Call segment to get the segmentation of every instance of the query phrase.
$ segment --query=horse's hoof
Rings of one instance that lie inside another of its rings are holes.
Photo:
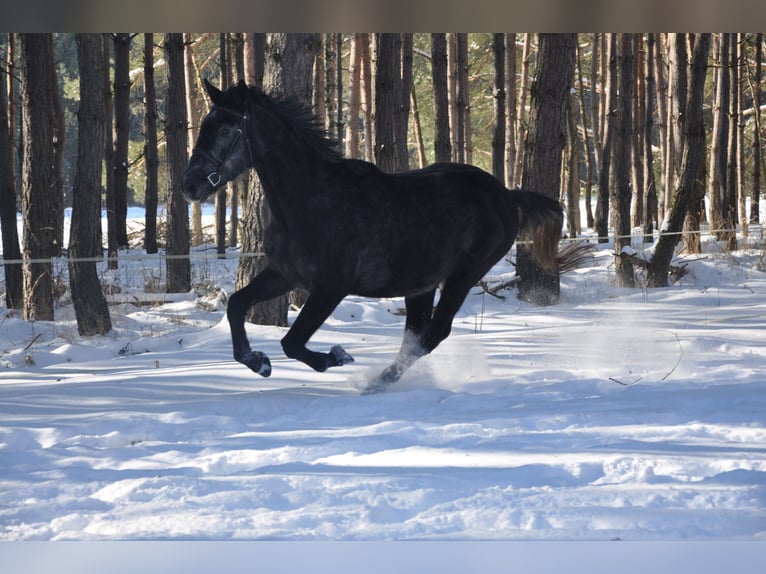
[[[238,360],[248,367],[254,372],[264,377],[269,377],[272,371],[271,364],[269,358],[263,353],[255,351],[257,352],[251,352],[246,356]]]
[[[382,381],[374,381],[367,386],[361,393],[364,396],[373,395],[381,393],[385,390],[390,383],[386,383]]]
[[[340,345],[336,345],[331,348],[329,352],[330,362],[330,366],[341,366],[347,364],[354,363],[353,357],[344,350]]]

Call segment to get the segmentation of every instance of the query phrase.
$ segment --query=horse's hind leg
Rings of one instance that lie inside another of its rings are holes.
[[[283,349],[287,356],[303,362],[315,370],[322,372],[330,367],[353,363],[353,358],[338,345],[331,348],[329,353],[322,353],[311,351],[306,348],[306,343],[345,296],[322,293],[311,293],[291,328],[282,340]]]
[[[407,369],[419,358],[430,353],[442,341],[449,335],[453,319],[470,290],[478,279],[474,280],[474,274],[469,275],[453,276],[446,281],[441,293],[440,298],[432,317],[426,324],[415,340],[405,348],[404,343],[397,360],[373,380],[363,392],[363,394],[374,394],[380,392],[398,380]],[[410,315],[410,308],[408,307],[408,322]],[[432,294],[430,305],[434,299]],[[479,279],[484,275],[478,274]]]
[[[271,365],[267,356],[260,352],[252,350],[246,335],[245,324],[245,316],[249,308],[256,303],[274,298],[291,289],[291,285],[286,281],[282,275],[267,266],[248,285],[232,294],[227,305],[227,316],[230,326],[234,358],[262,376],[267,377],[271,374]]]
[[[382,391],[387,385],[398,380],[402,375],[417,359],[426,354],[423,350],[421,340],[431,324],[435,289],[419,295],[405,298],[406,314],[405,330],[401,347],[396,360],[387,368],[364,390],[364,394],[371,394]]]

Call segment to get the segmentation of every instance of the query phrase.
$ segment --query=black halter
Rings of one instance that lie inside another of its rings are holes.
[[[253,163],[253,158],[252,151],[249,139],[246,134],[246,123],[248,119],[248,115],[236,111],[219,105],[213,105],[210,111],[218,110],[235,116],[240,119],[240,124],[237,128],[237,132],[231,144],[224,155],[220,160],[207,151],[197,147],[194,148],[192,153],[197,153],[213,163],[217,167],[207,177],[208,182],[215,188],[221,183],[222,177],[219,172],[221,167],[229,157],[242,138],[244,138],[251,166]]]

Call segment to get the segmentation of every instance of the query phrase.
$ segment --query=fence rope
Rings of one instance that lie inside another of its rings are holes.
[[[194,260],[204,260],[209,259],[235,261],[243,257],[261,257],[266,254],[260,251],[256,252],[242,252],[230,248],[224,253],[215,253],[192,252],[188,254],[179,254],[155,253],[151,254],[126,252],[115,256],[105,255],[101,256],[72,258],[66,255],[41,258],[6,259],[0,254],[0,264],[41,264],[57,262],[76,263],[82,262],[105,263],[125,261],[156,261],[185,259]],[[646,240],[648,233],[632,233],[624,235],[609,235],[605,236],[585,235],[573,238],[565,237],[560,238],[560,244],[572,243],[593,242],[603,243],[618,239],[637,239]],[[709,235],[729,233],[741,233],[742,229],[732,228],[708,230],[704,229],[690,231],[655,231],[651,234],[654,243],[663,236],[698,235]],[[756,232],[763,239],[763,225],[750,225],[749,232]],[[529,240],[518,240],[513,245],[532,245],[535,241]],[[205,244],[210,246],[203,249],[210,251],[216,247],[211,244]]]

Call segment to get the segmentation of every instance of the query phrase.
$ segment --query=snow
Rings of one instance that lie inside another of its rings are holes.
[[[127,297],[111,306],[114,330],[104,337],[79,337],[70,303],[58,306],[56,322],[23,322],[16,313],[6,313],[0,323],[0,540],[346,540],[369,541],[408,540],[749,541],[766,539],[766,287],[761,248],[725,253],[708,237],[703,256],[680,256],[688,274],[670,288],[614,288],[612,245],[598,245],[590,262],[562,277],[562,303],[545,309],[518,301],[514,287],[503,290],[504,301],[475,288],[455,320],[452,336],[382,395],[361,396],[361,389],[396,356],[403,327],[403,301],[347,297],[311,341],[312,348],[325,350],[340,343],[356,362],[321,374],[284,356],[279,343],[285,329],[247,325],[253,347],[270,355],[274,369],[271,378],[261,378],[232,360],[224,296],[233,289],[236,253],[221,261],[198,250],[193,259],[195,289],[191,293],[137,306]],[[147,257],[125,258],[113,281],[139,301],[148,274],[162,278],[163,264]],[[489,274],[497,282],[513,277],[512,264],[502,259]]]

